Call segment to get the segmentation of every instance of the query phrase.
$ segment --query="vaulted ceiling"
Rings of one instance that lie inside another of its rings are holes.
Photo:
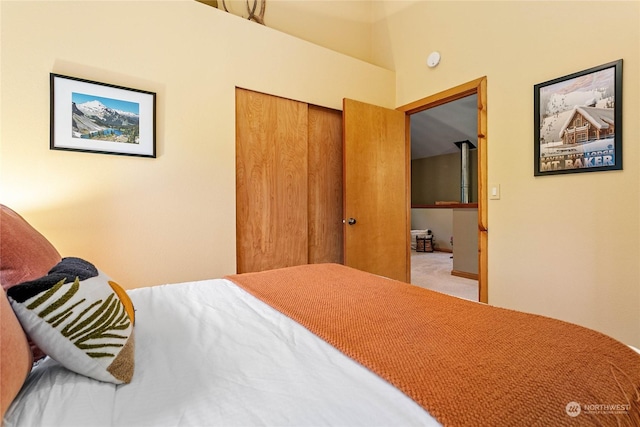
[[[417,159],[459,152],[456,142],[468,140],[476,147],[477,143],[477,96],[476,94],[410,115],[411,131],[411,159]]]

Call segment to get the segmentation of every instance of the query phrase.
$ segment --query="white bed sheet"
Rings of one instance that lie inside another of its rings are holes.
[[[336,426],[440,426],[433,417],[399,390],[293,321],[224,279],[216,279],[132,290],[129,294],[136,308],[136,364],[133,382],[118,386],[89,379],[68,371],[49,358],[34,369],[21,392],[7,412],[4,420],[6,427],[17,426],[309,426],[327,425]]]

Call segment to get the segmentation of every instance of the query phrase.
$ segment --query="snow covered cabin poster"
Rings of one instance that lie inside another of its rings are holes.
[[[583,71],[535,85],[534,90],[534,119],[535,123],[534,154],[534,175],[538,176],[542,175],[622,169],[622,59]]]

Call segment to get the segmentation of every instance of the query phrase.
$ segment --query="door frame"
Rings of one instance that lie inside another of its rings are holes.
[[[478,171],[478,263],[479,302],[488,303],[488,221],[487,202],[488,198],[487,171],[487,77],[482,77],[438,93],[421,99],[397,108],[397,110],[404,112],[406,116],[406,150],[408,154],[406,159],[407,181],[407,223],[410,224],[411,206],[411,198],[410,175],[411,171],[410,146],[411,142],[410,131],[410,115],[428,109],[475,94],[477,94],[477,101]],[[408,272],[406,277],[410,277],[410,251],[408,251],[407,258]],[[407,230],[407,241],[410,242],[410,230]]]

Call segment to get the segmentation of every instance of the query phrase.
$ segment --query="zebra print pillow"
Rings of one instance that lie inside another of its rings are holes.
[[[90,263],[78,258],[63,258],[61,262],[52,268],[47,275],[39,279],[22,283],[11,288],[6,292],[12,307],[26,332],[45,353],[68,369],[91,378],[117,384],[131,382],[134,369],[134,308],[126,292]]]

